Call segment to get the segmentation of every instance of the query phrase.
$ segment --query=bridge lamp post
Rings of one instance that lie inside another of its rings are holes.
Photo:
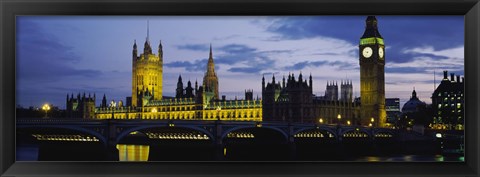
[[[351,125],[351,124],[350,120],[347,120],[347,124],[350,125]]]
[[[216,109],[217,115],[217,120],[220,121],[220,115],[221,107],[219,106],[218,105]]]
[[[153,108],[151,111],[153,119],[154,118],[156,118],[157,117],[155,113],[157,113],[157,108]]]
[[[48,104],[44,104],[42,107],[42,110],[46,111],[45,112],[45,118],[47,118],[48,111],[50,110],[50,106]]]
[[[374,118],[372,116],[371,121],[371,126],[375,125],[374,124]]]
[[[339,114],[337,115],[338,123],[339,125],[341,122],[341,114]]]
[[[320,124],[323,124],[323,118],[320,118],[319,121]]]

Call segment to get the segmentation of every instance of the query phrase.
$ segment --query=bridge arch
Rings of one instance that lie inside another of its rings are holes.
[[[373,133],[377,138],[377,135],[389,135],[389,137],[394,137],[396,135],[396,131],[391,129],[376,129],[376,131],[375,129]],[[382,137],[384,136],[379,136]]]
[[[145,125],[143,126],[133,127],[125,130],[118,134],[116,138],[116,142],[118,142],[123,138],[132,132],[152,128],[179,128],[190,129],[198,131],[207,135],[210,139],[214,140],[215,137],[214,137],[212,133],[207,130],[200,127],[192,126],[176,125],[172,127],[167,125]]]
[[[220,137],[222,141],[229,133],[230,133],[235,131],[243,129],[260,128],[269,129],[277,132],[281,134],[283,138],[287,141],[289,136],[288,136],[287,132],[286,132],[279,128],[275,127],[266,126],[258,127],[254,125],[245,125],[243,126],[238,126],[227,129],[223,131]]]
[[[67,126],[61,125],[63,126],[44,125],[40,126],[36,125],[21,125],[16,127],[18,128],[16,129],[22,129],[26,128],[30,129],[41,128],[52,128],[57,129],[70,130],[77,131],[79,132],[88,134],[93,136],[99,139],[99,141],[103,143],[106,146],[108,142],[106,137],[100,133],[94,130],[86,128],[74,126]]]
[[[331,128],[327,127],[319,126],[318,128],[314,127],[307,127],[301,128],[293,132],[293,136],[303,132],[305,131],[312,130],[317,130],[322,131],[322,130],[327,132],[331,134],[335,137],[337,137],[337,134],[335,130]]]
[[[373,137],[373,136],[372,132],[365,128],[355,127],[347,127],[349,128],[342,129],[342,130],[339,135],[339,137],[343,137],[346,134],[352,132],[358,132],[366,134],[368,137],[369,138]]]

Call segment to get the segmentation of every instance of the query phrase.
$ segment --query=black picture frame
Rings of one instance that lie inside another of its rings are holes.
[[[110,0],[100,1],[78,0],[40,0],[36,1],[26,0],[0,0],[1,21],[0,26],[1,31],[0,62],[0,83],[1,87],[0,98],[0,175],[5,176],[185,176],[298,176],[304,175],[313,176],[447,176],[479,176],[479,130],[479,91],[480,27],[480,5],[479,0],[359,0],[302,0],[298,1],[290,0],[206,0],[202,1],[190,0],[162,0],[158,1],[146,0]],[[465,15],[465,99],[466,121],[465,125],[466,141],[465,147],[466,153],[464,163],[403,162],[389,163],[319,162],[152,162],[145,163],[129,162],[15,162],[15,23],[15,17],[19,15]]]

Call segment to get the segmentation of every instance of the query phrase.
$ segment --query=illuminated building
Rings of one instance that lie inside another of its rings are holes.
[[[385,99],[385,73],[384,69],[385,63],[385,47],[383,39],[378,30],[377,23],[377,19],[373,16],[368,16],[366,20],[366,28],[364,33],[360,40],[359,49],[360,78],[361,110],[361,115],[360,117],[362,126],[370,123],[372,117],[376,126],[384,127],[386,122]]]
[[[144,53],[137,55],[137,46],[135,42],[133,47],[132,74],[132,96],[127,98],[127,105],[123,105],[122,101],[116,102],[112,100],[108,106],[105,94],[99,107],[95,108],[95,98],[86,97],[74,99],[67,96],[67,117],[82,118],[109,119],[141,119],[186,120],[214,120],[237,121],[262,121],[262,100],[259,99],[253,100],[253,90],[245,91],[245,100],[226,100],[224,96],[222,100],[218,100],[218,78],[215,72],[211,45],[210,50],[209,58],[202,86],[195,82],[195,88],[193,88],[190,81],[187,82],[187,86],[185,89],[180,75],[178,79],[175,98],[165,97],[162,94],[163,50],[160,42],[157,56],[152,52],[147,31],[147,36],[144,48]]]
[[[219,88],[218,80],[217,76],[215,72],[215,67],[212,54],[212,48],[210,44],[210,52],[207,66],[207,70],[204,76],[203,81],[203,86],[204,86],[206,91],[209,92],[213,93],[213,99],[217,100],[219,99],[218,86]],[[210,99],[212,98],[208,98],[206,99]]]
[[[134,42],[132,54],[132,99],[131,101],[132,107],[144,106],[148,100],[146,99],[155,100],[162,100],[162,94],[163,60],[163,51],[161,42],[159,43],[158,50],[158,56],[152,52],[152,48],[150,44],[149,37],[148,26],[147,28],[147,35],[146,40],[144,44],[144,52],[138,56],[137,53],[137,46],[136,41]]]
[[[457,74],[455,81],[454,73],[451,73],[451,77],[449,81],[448,76],[448,71],[443,71],[444,76],[440,84],[432,94],[432,99],[433,119],[432,128],[441,129],[452,129],[463,130],[464,126],[464,77],[460,78]]]

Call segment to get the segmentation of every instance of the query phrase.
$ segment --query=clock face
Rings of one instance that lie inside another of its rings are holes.
[[[373,52],[372,48],[370,47],[365,47],[362,52],[362,55],[366,58],[368,58],[372,56]]]
[[[381,46],[378,50],[379,56],[382,60],[384,56],[384,51],[382,47]]]

